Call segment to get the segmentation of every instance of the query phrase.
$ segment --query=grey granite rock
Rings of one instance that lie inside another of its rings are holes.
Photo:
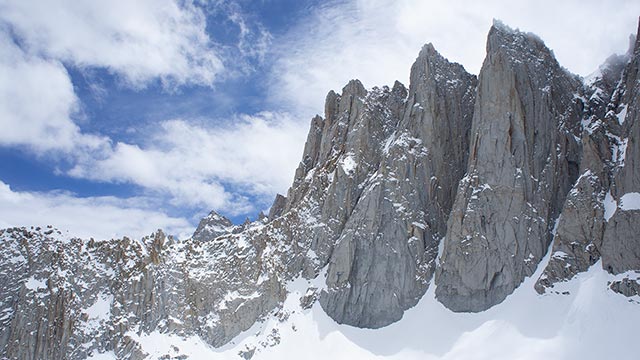
[[[403,102],[405,91],[399,84],[395,85],[390,98],[375,93],[368,97],[363,114],[352,126],[345,145],[345,153],[334,179],[335,189],[352,187],[359,195],[348,207],[350,214],[338,239],[329,264],[326,290],[319,301],[327,313],[338,322],[363,327],[381,327],[400,319],[407,308],[414,306],[424,293],[434,270],[438,244],[446,229],[446,218],[452,204],[457,182],[463,175],[466,163],[466,153],[477,78],[465,71],[462,66],[448,62],[429,44],[424,47],[413,66],[407,100]],[[351,199],[340,192],[335,197],[339,199]],[[352,168],[347,165],[351,162],[358,165]]]
[[[633,108],[637,90],[628,91],[626,86],[635,84],[633,66],[636,45],[633,41],[628,54],[612,56],[601,66],[595,76],[587,80],[584,96],[580,96],[585,105],[585,118],[583,125],[581,164],[581,175],[569,194],[558,223],[551,258],[536,286],[536,290],[541,293],[558,282],[569,280],[579,273],[585,271],[602,257],[604,267],[613,272],[620,272],[629,269],[639,268],[636,259],[639,253],[633,230],[635,226],[632,213],[617,210],[616,189],[620,187],[613,180],[617,176],[619,182],[622,177],[628,178],[622,170],[625,166],[624,154],[628,145],[630,128],[634,121],[634,114],[628,115],[629,104]],[[626,111],[628,121],[622,117]],[[630,161],[635,155],[628,156]],[[611,287],[614,291],[617,285]]]
[[[269,220],[272,220],[280,216],[283,212],[287,202],[287,198],[279,194],[277,194],[267,216]]]
[[[634,278],[626,277],[621,280],[617,280],[610,283],[609,288],[613,291],[627,297],[631,297],[640,296],[640,277],[636,275]]]
[[[234,225],[230,220],[214,211],[211,211],[206,217],[202,218],[192,237],[194,240],[203,241],[210,240],[222,235],[230,233],[234,230]]]
[[[620,125],[620,133],[617,157],[613,183],[611,187],[611,194],[615,202],[615,213],[607,220],[602,247],[602,253],[603,267],[610,272],[615,274],[624,272],[628,270],[640,270],[640,242],[638,235],[640,228],[640,37],[637,37],[630,60],[625,68],[621,82],[612,100],[616,119]]]
[[[551,230],[564,202],[566,194],[577,177],[579,146],[576,136],[579,132],[581,111],[573,96],[581,87],[580,81],[560,67],[550,51],[538,37],[509,28],[496,22],[490,31],[487,43],[487,56],[480,73],[478,93],[474,113],[467,173],[460,183],[455,203],[449,219],[444,248],[436,276],[436,297],[446,306],[455,311],[482,311],[504,300],[526,277],[531,275],[546,252],[551,240]]]

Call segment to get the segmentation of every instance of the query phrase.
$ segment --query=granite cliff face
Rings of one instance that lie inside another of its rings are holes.
[[[584,119],[582,139],[583,147],[580,177],[571,190],[560,219],[550,262],[536,286],[538,292],[544,292],[556,282],[568,280],[600,260],[604,269],[613,274],[622,274],[622,280],[615,281],[609,286],[612,290],[628,296],[640,295],[640,286],[637,273],[640,268],[640,244],[637,235],[640,212],[640,167],[637,161],[640,151],[638,144],[640,133],[640,78],[638,73],[640,65],[640,42],[637,36],[632,39],[629,51],[623,56],[611,56],[586,87],[588,116]]]
[[[455,311],[482,311],[500,302],[518,286],[526,276],[531,276],[551,243],[551,231],[570,187],[577,177],[580,147],[577,137],[580,133],[581,105],[575,98],[581,87],[580,81],[561,67],[541,40],[533,35],[513,31],[497,23],[490,31],[487,44],[487,56],[480,73],[477,100],[474,112],[468,165],[465,178],[460,182],[457,198],[450,216],[444,249],[436,279],[438,300]]]
[[[394,97],[391,102],[375,101],[377,106],[365,110],[360,118],[356,118],[349,130],[334,181],[334,185],[329,187],[326,204],[330,210],[346,206],[343,218],[327,268],[327,288],[320,298],[320,303],[328,314],[339,322],[362,327],[379,327],[400,319],[404,310],[416,304],[425,291],[434,270],[438,244],[446,229],[446,220],[456,190],[453,185],[463,176],[470,123],[470,110],[473,106],[476,77],[465,72],[460,65],[450,63],[436,52],[432,45],[426,45],[413,66],[408,94],[398,83],[391,92]],[[383,124],[376,130],[376,124]],[[337,218],[332,213],[329,218]]]
[[[307,290],[299,305],[305,309],[317,301],[336,322],[375,329],[395,322],[424,295],[429,286],[436,286],[436,298],[452,311],[479,312],[501,302],[541,265],[546,267],[535,288],[539,293],[552,292],[555,284],[568,280],[597,263],[622,279],[611,283],[610,289],[628,297],[639,294],[640,244],[636,236],[640,219],[640,81],[640,44],[635,41],[628,55],[611,57],[595,77],[586,82],[562,68],[540,38],[495,23],[489,32],[486,59],[478,77],[440,56],[431,44],[424,46],[411,69],[409,89],[401,84],[368,90],[357,80],[350,81],[340,93],[328,92],[323,116],[313,117],[302,158],[286,197],[278,194],[268,215],[238,226],[214,211],[203,219],[191,239],[175,240],[159,231],[139,241],[126,238],[106,241],[68,239],[52,228],[13,228],[0,231],[0,359],[81,359],[109,350],[122,359],[147,359],[140,345],[141,337],[156,332],[199,338],[217,348],[268,316],[285,320],[289,315],[282,305],[292,281],[305,283]],[[274,332],[263,346],[277,345],[280,336]],[[256,349],[247,349],[239,355],[249,358]],[[549,263],[540,262],[551,248]]]

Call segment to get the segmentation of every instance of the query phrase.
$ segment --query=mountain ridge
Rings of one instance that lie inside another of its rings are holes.
[[[299,303],[303,309],[318,303],[335,322],[362,328],[382,328],[397,321],[434,286],[436,300],[454,312],[480,312],[499,304],[532,275],[551,248],[550,259],[534,286],[538,293],[553,293],[556,285],[571,279],[601,261],[604,270],[623,277],[609,284],[612,291],[631,298],[640,294],[640,284],[633,274],[640,270],[640,244],[635,238],[640,210],[640,144],[640,47],[638,39],[624,62],[613,59],[589,85],[562,68],[540,38],[510,28],[496,20],[489,33],[485,63],[478,76],[467,73],[461,65],[447,61],[431,44],[424,45],[411,69],[409,89],[397,82],[391,87],[367,89],[357,80],[350,81],[339,94],[331,90],[325,100],[325,115],[313,117],[302,158],[286,197],[277,195],[269,215],[237,227],[214,211],[202,220],[192,238],[179,242],[159,231],[139,241],[126,238],[109,241],[61,239],[54,230],[15,228],[0,230],[0,294],[0,356],[21,359],[85,359],[95,352],[111,351],[120,359],[143,359],[149,357],[136,337],[156,331],[187,337],[195,335],[211,346],[220,347],[268,316],[289,317],[282,307],[289,295],[288,283],[305,278],[307,288]],[[275,345],[280,338],[275,334],[270,338]]]

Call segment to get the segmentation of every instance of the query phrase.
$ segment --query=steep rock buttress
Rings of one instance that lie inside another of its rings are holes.
[[[473,118],[467,173],[460,183],[449,221],[443,252],[436,275],[436,297],[446,306],[455,311],[482,311],[500,302],[508,295],[528,276],[532,275],[551,242],[551,232],[567,193],[578,174],[579,143],[578,138],[582,113],[574,95],[581,87],[580,81],[561,67],[541,40],[535,36],[510,29],[497,22],[490,30],[487,43],[487,55],[479,76],[479,86]]]

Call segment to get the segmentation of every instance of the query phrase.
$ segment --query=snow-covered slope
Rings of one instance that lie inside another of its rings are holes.
[[[153,360],[168,356],[186,355],[197,360],[220,359],[238,360],[241,354],[253,354],[253,360],[308,359],[322,359],[349,360],[353,359],[442,360],[540,360],[568,360],[635,359],[637,355],[633,347],[637,339],[637,327],[640,322],[640,297],[623,298],[607,288],[609,282],[621,278],[606,273],[598,263],[569,282],[556,287],[552,293],[540,295],[532,287],[548,260],[548,255],[534,276],[527,278],[519,288],[501,304],[481,313],[453,313],[435,299],[432,287],[415,307],[405,312],[403,319],[382,329],[372,330],[336,324],[317,303],[307,310],[300,307],[300,301],[311,284],[301,278],[288,284],[289,294],[282,309],[238,336],[229,344],[217,349],[209,347],[198,338],[183,339],[177,336],[155,332],[137,338]]]

